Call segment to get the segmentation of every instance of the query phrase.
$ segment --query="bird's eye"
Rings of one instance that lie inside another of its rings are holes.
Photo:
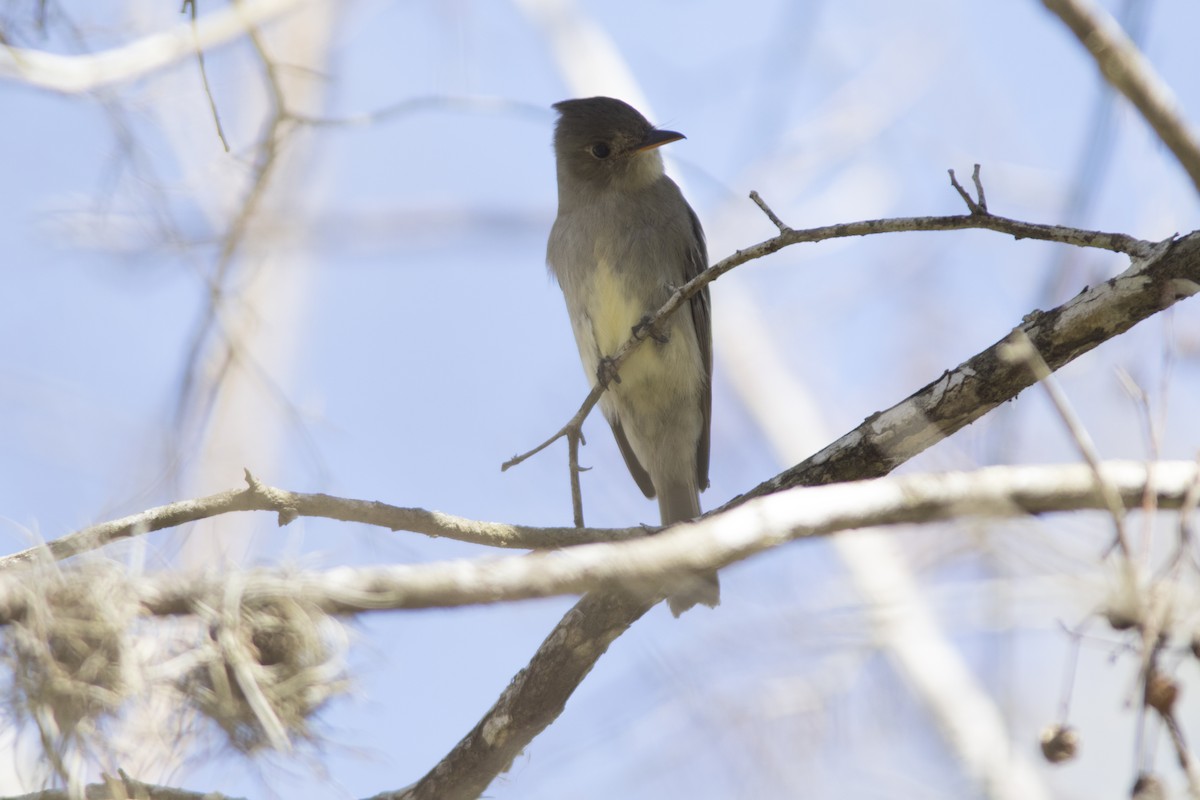
[[[610,154],[610,149],[608,145],[604,143],[596,143],[590,148],[590,152],[596,159],[606,159]]]

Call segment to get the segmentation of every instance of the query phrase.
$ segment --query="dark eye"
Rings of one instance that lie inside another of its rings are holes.
[[[610,154],[610,149],[608,145],[604,143],[598,143],[593,145],[590,149],[591,154],[598,159],[606,159]]]

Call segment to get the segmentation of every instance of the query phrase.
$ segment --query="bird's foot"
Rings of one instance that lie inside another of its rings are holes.
[[[615,383],[619,384],[621,380],[616,367],[612,358],[608,356],[601,358],[597,366],[597,380],[602,387],[608,388],[611,383]]]
[[[639,339],[643,339],[647,337],[651,338],[659,344],[665,344],[669,342],[669,337],[660,331],[651,321],[651,316],[644,316],[632,329],[633,335]]]

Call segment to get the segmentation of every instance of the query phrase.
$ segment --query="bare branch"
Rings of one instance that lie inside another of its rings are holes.
[[[785,225],[765,201],[761,197],[757,191],[751,191],[749,195],[750,199],[756,204],[779,230],[782,234],[790,230],[789,226]]]
[[[1110,14],[1092,0],[1043,0],[1044,5],[1065,23],[1092,55],[1106,80],[1123,94],[1140,112],[1159,137],[1173,153],[1191,178],[1194,185],[1200,191],[1200,140],[1181,114],[1177,100],[1170,88]]]
[[[601,385],[593,387],[576,413],[568,422],[553,435],[531,450],[513,457],[501,465],[501,471],[506,471],[540,452],[559,439],[576,435],[581,437],[582,426],[584,421],[605,389]],[[632,351],[636,344],[631,346],[627,343],[618,353],[627,350]]]
[[[609,542],[503,558],[298,572],[256,569],[239,578],[241,596],[247,600],[292,599],[331,614],[353,614],[363,611],[457,606],[587,592],[598,588],[617,589],[656,599],[690,574],[719,568],[796,539],[817,537],[855,528],[947,520],[965,517],[1008,517],[1068,510],[1106,508],[1106,500],[1096,489],[1094,472],[1086,464],[1052,467],[993,467],[974,472],[909,476],[795,489],[761,498],[692,523],[677,525],[658,535],[622,542]],[[1154,492],[1162,508],[1180,508],[1197,480],[1198,466],[1192,462],[1160,462],[1151,474],[1143,463],[1111,461],[1099,467],[1128,508],[1141,504],[1145,490]],[[153,615],[191,614],[198,607],[222,607],[228,592],[227,576],[166,574],[137,580],[129,587],[145,613]],[[22,617],[27,594],[15,591],[13,583],[0,583],[0,621]],[[8,580],[23,580],[19,573]]]
[[[271,511],[279,514],[283,526],[298,516],[318,517],[365,524],[496,547],[519,549],[550,549],[577,544],[613,541],[643,537],[647,531],[640,527],[622,529],[542,528],[478,521],[422,509],[397,507],[381,502],[341,498],[323,494],[298,493],[264,485],[247,472],[248,488],[223,492],[205,497],[160,506],[126,517],[79,530],[41,546],[0,558],[0,570],[33,565],[47,558],[59,560],[102,547],[115,541],[230,513],[246,511]]]
[[[67,93],[81,93],[142,77],[204,49],[209,49],[244,36],[248,27],[265,23],[292,10],[308,0],[245,0],[204,16],[193,28],[191,21],[174,26],[171,30],[149,35],[128,44],[99,53],[67,56],[31,49],[12,47],[0,47],[0,79],[16,80],[38,88]]]

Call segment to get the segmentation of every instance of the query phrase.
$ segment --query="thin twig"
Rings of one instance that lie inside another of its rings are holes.
[[[987,215],[986,206],[972,198],[968,192],[964,189],[958,181],[954,170],[949,168],[948,172],[952,186],[957,192],[968,207],[972,215]],[[975,164],[974,176],[976,179],[976,185],[980,191],[980,196],[982,200],[982,187],[978,180],[980,166]]]
[[[1076,676],[1083,634],[1081,629],[1071,629],[1059,621],[1059,626],[1071,639],[1071,651],[1065,666],[1064,677],[1059,704],[1058,721],[1061,725],[1066,726],[1069,719],[1070,705]]]
[[[1145,427],[1147,458],[1148,463],[1152,464],[1159,459],[1161,452],[1161,438],[1150,406],[1149,395],[1123,367],[1118,366],[1115,371],[1118,381],[1133,401],[1139,416]],[[1155,525],[1153,498],[1148,496],[1142,507],[1142,532],[1139,538],[1139,557],[1143,563],[1147,563],[1153,548]]]
[[[761,209],[782,234],[790,230],[789,226],[785,225],[765,201],[761,197],[758,192],[752,190],[749,195],[750,199]]]
[[[584,528],[584,519],[580,478],[580,472],[584,470],[579,464],[579,449],[582,439],[582,430],[574,430],[568,437],[569,469],[573,516],[575,528]]]
[[[190,17],[198,64],[204,90],[209,103],[218,136],[225,152],[230,153],[230,147],[221,122],[218,109],[211,89],[205,63],[204,50],[201,46],[197,24],[196,0],[184,0],[181,12],[186,12],[190,10]]]
[[[540,452],[559,439],[580,433],[582,429],[582,424],[599,399],[604,390],[603,386],[597,384],[591,390],[573,417],[553,435],[534,448],[524,453],[516,455],[501,465],[501,471],[506,471]],[[617,353],[627,350],[631,350],[636,346],[637,338],[633,337],[634,345],[627,341]],[[617,357],[613,357],[614,364],[618,361]]]
[[[977,162],[973,167],[972,179],[977,192],[978,202],[979,207],[984,214],[988,212],[986,196],[984,190],[981,180],[981,165]]]

